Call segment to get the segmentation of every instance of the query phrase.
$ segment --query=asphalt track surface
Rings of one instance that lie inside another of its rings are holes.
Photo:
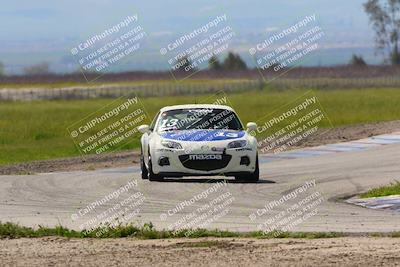
[[[400,135],[385,135],[380,139],[367,139],[336,145],[331,145],[280,154],[276,156],[261,155],[260,160],[261,179],[259,183],[240,183],[230,179],[224,184],[216,183],[225,181],[219,177],[213,178],[202,177],[179,179],[172,179],[162,182],[151,182],[141,179],[139,166],[124,168],[51,173],[30,175],[14,175],[0,176],[0,221],[16,222],[28,226],[50,226],[61,225],[77,229],[84,225],[93,225],[101,220],[97,216],[105,212],[111,216],[111,208],[115,213],[123,208],[115,206],[139,191],[144,197],[143,201],[125,213],[126,222],[132,222],[140,224],[151,222],[159,229],[178,228],[190,222],[194,229],[201,224],[194,219],[212,209],[207,204],[221,196],[229,196],[222,201],[227,200],[219,211],[207,213],[212,217],[202,227],[242,231],[263,230],[268,228],[260,228],[260,224],[271,225],[282,221],[296,212],[292,209],[296,204],[304,211],[289,220],[292,231],[386,232],[400,230],[400,213],[388,210],[373,210],[346,203],[341,199],[365,190],[400,179]],[[118,196],[103,203],[86,214],[82,212],[87,205],[101,199],[130,182],[137,181],[137,186]],[[219,189],[177,211],[176,206],[213,187]],[[315,179],[315,186],[297,194],[294,198],[288,200],[287,196],[302,185]],[[260,216],[263,207],[274,201],[281,200],[285,195],[287,199]],[[299,202],[312,195],[319,196],[320,201]],[[293,223],[297,218],[303,220]],[[271,222],[266,220],[276,218]],[[302,209],[310,205],[308,209]]]

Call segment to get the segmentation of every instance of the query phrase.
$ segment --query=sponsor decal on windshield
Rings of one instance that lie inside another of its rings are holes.
[[[182,141],[216,141],[234,139],[243,137],[245,133],[244,131],[236,131],[216,130],[187,130],[183,131],[175,132],[170,132],[160,133],[163,138]]]

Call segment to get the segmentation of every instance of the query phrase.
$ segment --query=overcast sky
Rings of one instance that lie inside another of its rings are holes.
[[[0,40],[2,44],[0,48],[0,60],[15,68],[22,65],[42,61],[54,62],[60,65],[69,55],[69,51],[73,45],[91,35],[119,22],[128,15],[137,14],[150,37],[170,39],[191,30],[207,21],[211,14],[227,13],[231,24],[243,45],[235,48],[241,53],[247,49],[246,44],[251,45],[256,35],[265,34],[268,30],[283,28],[294,23],[306,15],[316,14],[320,25],[324,27],[326,35],[325,43],[333,48],[342,48],[359,49],[361,54],[366,47],[373,47],[373,35],[366,16],[362,8],[362,4],[366,0],[282,0],[278,1],[264,0],[224,0],[220,1],[168,0],[139,1],[125,0],[34,0],[19,0],[17,1],[3,1],[0,13]],[[159,48],[154,44],[148,48],[149,63],[158,61],[152,51],[156,52]],[[151,69],[158,68],[154,65],[142,67]]]

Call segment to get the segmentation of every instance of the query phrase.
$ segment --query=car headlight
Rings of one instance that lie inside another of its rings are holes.
[[[233,141],[229,143],[227,147],[228,149],[239,148],[245,147],[247,145],[247,141],[245,140],[240,140],[236,141]]]
[[[182,144],[177,143],[179,142],[169,141],[165,141],[167,140],[161,142],[161,144],[165,147],[172,149],[183,149],[181,145]]]

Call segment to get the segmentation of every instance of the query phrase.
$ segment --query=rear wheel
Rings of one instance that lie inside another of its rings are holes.
[[[148,166],[149,164],[148,173],[148,179],[151,181],[163,181],[164,177],[160,175],[156,174],[153,173],[152,167],[152,163],[151,156],[149,156]]]

